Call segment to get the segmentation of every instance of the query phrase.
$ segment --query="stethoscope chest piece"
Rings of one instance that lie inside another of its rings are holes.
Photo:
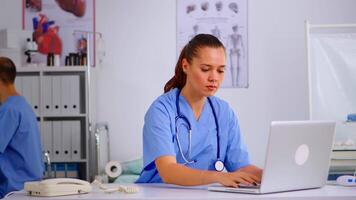
[[[224,164],[221,160],[217,160],[215,163],[215,170],[220,172],[224,170]]]

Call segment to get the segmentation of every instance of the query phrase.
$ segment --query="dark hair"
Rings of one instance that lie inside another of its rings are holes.
[[[205,47],[220,48],[224,48],[223,44],[219,41],[219,39],[212,35],[208,34],[197,34],[193,39],[189,41],[189,43],[185,45],[180,54],[179,58],[175,67],[175,75],[166,83],[164,87],[164,91],[165,93],[169,91],[174,88],[182,89],[184,86],[186,82],[186,75],[183,70],[182,65],[182,61],[184,58],[187,59],[188,63],[191,63],[194,57],[196,57],[198,52],[199,48]]]
[[[6,57],[0,57],[0,81],[1,81],[5,84],[14,84],[15,79],[16,75],[16,69],[15,65],[12,60]]]

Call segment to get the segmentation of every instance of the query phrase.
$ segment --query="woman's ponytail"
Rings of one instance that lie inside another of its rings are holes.
[[[183,70],[182,66],[182,62],[185,57],[186,57],[185,54],[187,48],[187,44],[182,50],[180,54],[179,58],[175,67],[175,75],[165,84],[164,89],[164,93],[165,93],[175,88],[182,89],[185,84],[186,80],[186,75]]]

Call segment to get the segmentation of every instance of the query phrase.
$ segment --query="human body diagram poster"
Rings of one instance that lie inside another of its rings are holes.
[[[224,45],[226,49],[226,61],[225,78],[222,87],[231,88],[248,88],[249,84],[248,75],[248,48],[247,43],[248,39],[247,14],[247,0],[177,0],[177,52],[178,56],[183,46],[196,35],[202,33],[212,34],[218,38]]]

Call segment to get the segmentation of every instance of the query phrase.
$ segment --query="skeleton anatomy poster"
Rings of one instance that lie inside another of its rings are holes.
[[[225,78],[222,87],[231,88],[246,88],[249,86],[248,73],[248,48],[247,43],[248,39],[247,14],[247,0],[177,0],[177,51],[178,57],[182,48],[196,35],[200,33],[205,33],[214,35],[223,43],[226,49],[226,59]]]

